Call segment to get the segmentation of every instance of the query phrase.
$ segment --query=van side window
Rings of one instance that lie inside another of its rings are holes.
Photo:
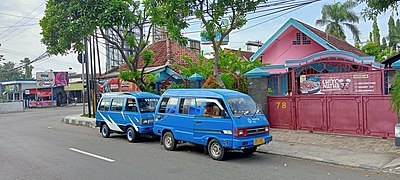
[[[166,107],[169,100],[169,98],[165,98],[165,96],[161,101],[160,108],[159,109],[159,113],[166,113]]]
[[[123,105],[124,99],[117,98],[119,99],[113,99],[111,104],[110,111],[122,111],[122,107]]]
[[[106,98],[108,99],[102,99],[102,100],[99,106],[99,111],[108,111],[110,104],[110,99]]]
[[[175,114],[177,108],[178,98],[169,98],[168,103],[167,102],[165,113],[171,114]]]
[[[197,116],[202,117],[221,117],[221,109],[217,104],[217,102],[221,105],[223,106],[221,102],[221,100],[215,99],[202,98],[198,98],[197,100],[196,98],[196,105],[197,113],[196,111]]]
[[[181,98],[179,108],[179,114],[195,115],[196,114],[195,107],[195,99],[193,98]]]
[[[128,98],[126,102],[125,111],[132,112],[138,112],[137,105],[135,99],[129,98]]]

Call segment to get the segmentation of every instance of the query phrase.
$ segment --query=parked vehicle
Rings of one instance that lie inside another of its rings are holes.
[[[96,126],[100,128],[100,132],[104,138],[108,138],[111,133],[126,133],[128,141],[132,142],[136,141],[138,136],[144,134],[151,134],[154,132],[152,131],[154,120],[154,114],[156,107],[158,101],[160,96],[151,93],[145,92],[127,92],[123,93],[109,93],[103,94],[96,111]]]
[[[174,150],[178,142],[188,142],[205,146],[209,154],[214,160],[222,160],[226,150],[241,150],[247,154],[251,154],[256,151],[257,147],[272,141],[272,137],[269,133],[269,123],[267,119],[250,96],[236,91],[221,89],[182,89],[180,90],[167,90],[161,97],[158,103],[156,111],[156,118],[153,130],[155,134],[162,137],[161,142],[166,150]]]

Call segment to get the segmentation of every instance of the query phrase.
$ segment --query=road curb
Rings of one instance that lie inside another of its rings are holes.
[[[61,122],[65,122],[63,123],[68,124],[80,126],[84,126],[92,128],[95,128],[95,120],[94,118],[80,117],[80,115],[75,115],[73,116],[67,116],[62,118]]]

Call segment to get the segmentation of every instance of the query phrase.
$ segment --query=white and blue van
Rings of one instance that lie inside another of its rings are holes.
[[[153,130],[155,134],[161,137],[161,142],[166,150],[174,150],[178,142],[188,142],[204,146],[211,157],[216,160],[221,160],[224,156],[225,150],[242,150],[245,154],[250,154],[256,151],[257,147],[264,144],[267,144],[272,141],[272,137],[269,133],[269,123],[267,119],[250,96],[236,91],[221,89],[177,89],[175,90],[167,90],[161,97],[158,103],[155,115],[156,119]]]
[[[160,96],[151,93],[145,92],[126,92],[122,93],[121,92],[117,93],[105,93],[100,100],[97,108],[96,115],[96,126],[100,128],[101,133],[104,138],[108,138],[111,133],[126,133],[128,141],[132,142],[136,141],[138,136],[144,134],[151,134],[154,132],[152,131],[154,120],[154,115],[157,104]]]

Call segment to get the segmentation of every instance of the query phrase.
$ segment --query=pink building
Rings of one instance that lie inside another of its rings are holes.
[[[259,59],[270,65],[256,68],[245,74],[249,79],[249,93],[267,115],[272,127],[299,130],[318,131],[373,136],[394,137],[394,127],[397,122],[397,116],[390,109],[390,81],[394,69],[385,69],[384,65],[375,61],[375,57],[369,56],[345,41],[330,35],[307,24],[291,18],[270,38],[266,42],[249,60],[253,61]]]

